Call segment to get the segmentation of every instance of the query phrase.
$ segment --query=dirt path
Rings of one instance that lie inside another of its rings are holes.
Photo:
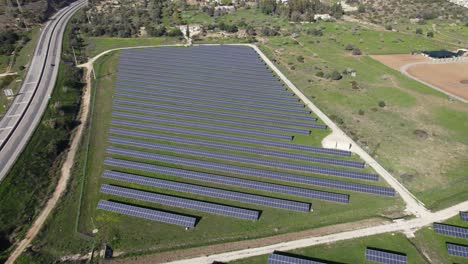
[[[340,224],[304,231],[278,235],[269,237],[235,242],[206,246],[195,248],[185,249],[153,254],[143,256],[115,259],[107,262],[110,263],[128,264],[133,263],[145,264],[148,263],[163,263],[187,258],[191,258],[203,255],[210,255],[237,250],[266,246],[273,244],[305,238],[313,236],[322,236],[340,232],[350,231],[363,228],[381,225],[390,222],[375,218],[349,223]]]
[[[79,119],[80,123],[73,134],[72,141],[67,153],[66,158],[61,169],[61,175],[53,194],[44,207],[41,212],[28,231],[24,239],[17,244],[17,246],[6,262],[6,264],[13,264],[20,254],[25,250],[40,231],[48,217],[59,201],[62,194],[66,191],[69,180],[71,176],[71,170],[74,164],[75,156],[77,152],[88,117],[89,111],[91,83],[91,71],[87,70],[86,81],[87,84],[83,95]]]
[[[3,77],[11,75],[17,75],[17,72],[8,72],[0,74],[0,77]]]

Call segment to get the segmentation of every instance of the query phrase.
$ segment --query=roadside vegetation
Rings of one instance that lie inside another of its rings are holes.
[[[69,40],[65,37],[63,46],[63,55],[55,88],[41,122],[34,133],[30,141],[9,173],[2,182],[0,186],[0,239],[0,248],[2,252],[0,260],[4,260],[8,255],[13,244],[24,236],[25,232],[40,210],[53,190],[59,174],[63,156],[68,146],[70,136],[76,124],[76,116],[79,110],[81,91],[83,85],[81,81],[82,71],[74,67],[74,61],[69,59],[73,57]],[[65,35],[69,35],[71,31],[69,26]]]

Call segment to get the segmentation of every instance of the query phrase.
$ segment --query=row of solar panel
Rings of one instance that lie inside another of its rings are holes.
[[[357,168],[364,168],[364,163],[362,162],[338,159],[307,155],[305,154],[271,150],[261,148],[230,144],[207,140],[203,140],[181,137],[180,136],[156,134],[116,128],[110,128],[109,133],[123,136],[136,137],[143,139],[151,139],[164,141],[168,141],[176,143],[194,145],[206,147],[210,147],[225,150],[229,150],[272,157],[313,162],[341,166]]]
[[[144,177],[136,175],[109,171],[103,174],[102,177],[125,182],[130,183],[170,190],[186,193],[217,198],[227,200],[236,201],[244,203],[253,204],[302,212],[308,212],[312,209],[310,203],[288,200],[257,195],[234,191],[197,185],[166,180],[154,178]],[[107,165],[111,165],[123,168],[126,163],[116,159],[111,159],[107,158],[105,161]]]
[[[196,91],[208,93],[223,93],[242,96],[251,96],[257,98],[278,98],[285,97],[296,98],[293,93],[288,91],[284,88],[276,90],[266,90],[260,92],[251,88],[241,86],[235,83],[227,84],[210,84],[199,82],[194,82],[179,80],[177,79],[171,82],[156,80],[151,82],[139,79],[133,79],[122,76],[118,76],[116,82],[116,86],[128,86],[143,89],[141,88],[150,89],[157,89],[161,90],[164,89],[171,91],[170,89],[176,89],[186,91]]]
[[[147,52],[143,51],[143,52],[127,54],[123,53],[121,55],[122,58],[127,59],[140,59],[146,62],[156,61],[161,64],[170,65],[179,63],[182,61],[185,63],[211,63],[214,65],[228,65],[234,68],[241,68],[245,67],[252,68],[260,68],[267,69],[266,63],[261,60],[258,55],[254,56],[247,54],[238,54],[235,56],[225,56],[221,54],[211,53],[207,53],[201,52],[200,54],[180,53],[176,55],[172,54],[166,54],[159,52]],[[183,60],[178,60],[174,59],[174,56],[182,57]],[[213,60],[212,56],[216,56],[216,60]]]
[[[449,255],[460,257],[468,258],[468,246],[456,244],[450,243],[446,243],[447,250]]]
[[[118,160],[119,159],[107,158],[105,164],[120,167],[124,165],[134,170],[139,170],[169,176],[191,180],[206,182],[238,187],[283,194],[315,199],[330,201],[341,203],[349,203],[349,195],[322,191],[297,187],[287,186],[278,184],[261,182],[257,181],[233,177],[224,176],[213,174],[181,169],[167,167],[147,164],[130,161]],[[125,174],[117,172],[105,171],[102,177],[109,177],[113,175],[121,176]]]
[[[197,221],[197,217],[187,216],[161,211],[160,210],[148,209],[130,205],[109,201],[100,200],[96,208],[103,210],[121,214],[162,222],[187,227],[195,227]]]
[[[463,221],[468,222],[468,212],[460,212],[460,217]]]
[[[371,248],[366,248],[365,257],[367,261],[376,262],[386,264],[407,264],[407,256],[403,254],[399,253],[395,253],[377,249]],[[308,258],[302,256],[286,253],[275,251],[268,256],[268,264],[324,264],[330,262],[316,259]]]
[[[189,77],[179,77],[177,78],[173,76],[158,76],[158,79],[154,80],[151,76],[139,76],[138,78],[134,78],[134,74],[120,72],[117,78],[119,82],[123,81],[127,82],[136,83],[141,83],[159,85],[182,85],[180,84],[188,85],[192,81],[195,87],[210,87],[218,89],[228,89],[233,92],[242,92],[242,91],[251,93],[255,91],[258,93],[261,92],[267,94],[274,94],[278,95],[287,92],[287,88],[283,86],[279,85],[261,85],[257,83],[239,83],[234,81],[222,83],[223,82],[219,80],[213,80],[206,82],[201,79],[193,79]]]
[[[231,78],[227,77],[215,77],[209,74],[194,74],[184,73],[183,75],[167,70],[169,71],[158,71],[158,80],[165,80],[169,82],[175,78],[186,80],[203,81],[207,83],[219,84],[223,82],[235,82],[239,85],[246,87],[250,87],[259,89],[261,88],[266,89],[270,88],[277,89],[284,89],[278,81],[267,82],[263,80],[257,81],[250,80],[246,81],[237,81],[241,77],[236,76]],[[127,70],[121,69],[117,71],[119,75],[121,74],[124,76],[132,76],[136,78],[149,78],[157,72],[142,72],[137,70]]]
[[[140,69],[144,72],[159,72],[157,73],[166,72],[178,72],[182,66],[184,73],[194,74],[196,75],[201,74],[203,75],[210,74],[215,77],[230,76],[244,76],[257,81],[261,80],[265,80],[265,83],[272,83],[278,84],[278,81],[274,77],[273,73],[264,69],[256,67],[244,68],[236,68],[220,67],[216,66],[217,71],[213,71],[212,63],[201,63],[201,62],[194,64],[184,62],[183,65],[174,63],[168,64],[156,64],[149,62],[139,62],[135,59],[120,59],[118,69],[127,70]]]
[[[290,119],[290,120],[301,121],[308,124],[311,122],[315,122],[317,119],[308,114],[283,113],[259,109],[252,109],[240,108],[231,106],[217,105],[212,104],[208,105],[204,103],[200,103],[181,100],[175,103],[173,99],[163,97],[164,98],[151,98],[150,97],[151,101],[143,101],[137,100],[142,103],[157,104],[169,104],[173,105],[176,104],[180,106],[186,107],[193,106],[201,108],[208,110],[221,110],[221,112],[233,112],[245,114],[245,113],[263,116],[271,118]],[[117,90],[127,94],[132,94],[133,90],[131,92],[121,89],[117,89]],[[137,101],[135,100],[128,100],[129,98],[119,99],[120,100]]]
[[[200,121],[225,125],[230,125],[248,128],[251,129],[258,130],[279,131],[277,132],[296,134],[309,135],[311,131],[306,128],[291,128],[286,126],[261,124],[254,124],[246,122],[229,119],[217,118],[206,116],[202,116],[195,114],[188,114],[176,112],[161,111],[156,109],[137,107],[114,105],[112,110],[116,110],[115,112],[123,111],[136,113],[137,114],[145,114],[161,116],[165,118],[170,117],[178,118],[183,119],[188,119],[194,121],[200,122]],[[323,125],[315,124],[311,124],[310,127],[314,127],[321,128],[325,126]],[[151,118],[149,115],[147,118]],[[252,120],[253,123],[256,120]]]
[[[191,63],[189,62],[182,65],[178,64],[156,64],[145,62],[138,62],[138,60],[125,58],[119,60],[119,69],[141,69],[145,71],[151,70],[152,71],[165,70],[169,70],[178,71],[183,66],[184,72],[199,73],[210,73],[215,76],[224,75],[228,72],[230,76],[237,76],[241,75],[258,80],[268,79],[269,81],[274,80],[274,74],[270,71],[265,71],[264,69],[246,68],[237,68],[217,66],[216,65],[217,71],[213,71],[212,65],[207,63],[202,64],[200,63]]]
[[[259,117],[255,115],[250,114],[234,113],[226,111],[225,112],[216,110],[201,109],[178,105],[180,104],[172,104],[173,100],[168,100],[160,99],[156,101],[149,102],[130,100],[115,98],[113,101],[114,104],[120,104],[131,105],[137,107],[159,108],[160,109],[168,110],[189,111],[193,113],[198,113],[206,115],[215,115],[246,120],[251,120],[264,122],[271,123],[273,122],[287,125],[296,126],[307,126],[315,122],[315,118],[309,118],[307,121],[303,120],[285,120],[285,117]],[[161,104],[157,102],[164,102],[168,104]]]
[[[257,104],[250,102],[237,102],[226,100],[216,100],[207,98],[203,99],[191,99],[187,96],[176,94],[172,94],[170,95],[164,95],[164,98],[170,99],[169,98],[185,100],[197,102],[203,102],[208,104],[221,105],[226,105],[230,107],[240,107],[249,109],[254,110],[264,110],[271,111],[275,113],[280,112],[291,114],[310,114],[310,111],[305,109],[302,107],[293,108],[289,107],[277,106],[265,105]],[[150,95],[137,95],[135,91],[131,93],[125,92],[116,92],[115,96],[145,100],[157,100],[158,97]]]
[[[103,184],[100,189],[101,193],[143,201],[148,202],[156,203],[168,206],[194,210],[238,218],[250,220],[259,220],[260,212],[256,210],[247,209],[224,205],[190,199],[182,198],[174,196],[142,191],[122,187],[105,184]]]
[[[434,229],[436,233],[451,236],[468,239],[468,228],[438,223],[434,223]]]
[[[119,126],[124,126],[133,128],[144,129],[163,132],[170,133],[200,137],[222,140],[233,142],[240,144],[249,144],[265,147],[278,148],[288,150],[296,150],[311,153],[316,153],[343,156],[350,156],[351,152],[341,150],[324,148],[297,144],[286,142],[281,142],[269,140],[247,137],[250,134],[245,134],[246,136],[239,136],[223,134],[213,133],[205,131],[194,130],[191,128],[179,128],[158,124],[149,124],[118,120],[112,120],[110,125]]]
[[[338,181],[308,176],[301,176],[293,174],[250,168],[242,167],[234,165],[225,164],[170,156],[158,154],[146,155],[147,154],[139,155],[138,151],[133,151],[112,147],[107,148],[108,154],[112,154],[152,160],[193,167],[207,169],[229,174],[235,174],[247,176],[278,180],[282,181],[323,187],[347,190],[389,196],[395,196],[395,190],[391,188]]]
[[[149,94],[156,95],[160,93],[166,93],[182,92],[186,95],[192,95],[198,97],[204,98],[205,97],[218,98],[222,99],[223,98],[241,101],[245,100],[250,101],[254,101],[260,103],[284,105],[288,106],[293,104],[296,105],[299,100],[298,98],[286,95],[270,95],[256,96],[252,94],[248,93],[240,92],[243,94],[238,94],[229,90],[222,90],[210,91],[198,89],[188,89],[184,88],[179,85],[175,85],[171,86],[167,84],[150,87],[135,87],[135,85],[130,87],[126,87],[122,85],[116,84],[116,90],[130,90],[131,92],[144,93]]]
[[[228,126],[224,126],[211,124],[203,124],[193,121],[171,120],[172,119],[154,117],[150,117],[143,115],[138,115],[134,114],[113,112],[112,115],[113,118],[121,118],[128,119],[134,121],[134,120],[150,122],[155,123],[162,123],[168,125],[174,125],[184,127],[189,127],[193,128],[210,130],[228,133],[239,134],[250,136],[271,138],[285,140],[291,140],[292,136],[290,135],[267,132],[247,129],[241,128],[233,128]]]
[[[306,173],[310,173],[341,177],[364,180],[377,181],[378,179],[378,175],[354,171],[350,171],[325,167],[321,167],[305,164],[301,164],[282,161],[270,160],[262,158],[250,157],[227,153],[196,149],[196,148],[171,145],[137,140],[112,137],[110,137],[108,142],[127,146],[171,152],[184,155],[198,156],[208,158],[224,160],[230,162],[237,162],[255,165],[264,166],[288,170],[293,170]],[[138,152],[137,154],[133,152],[134,155],[148,155],[149,158],[154,153]]]

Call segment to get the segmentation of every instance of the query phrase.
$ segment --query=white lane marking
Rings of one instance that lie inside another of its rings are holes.
[[[22,114],[17,114],[15,115],[10,115],[5,117],[13,117],[20,116]]]

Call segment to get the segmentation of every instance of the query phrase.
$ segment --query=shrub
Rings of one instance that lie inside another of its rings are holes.
[[[364,4],[359,4],[358,8],[358,12],[360,13],[364,13],[366,10],[366,9]]]
[[[322,71],[318,71],[316,74],[317,77],[322,78],[324,77],[324,72]]]
[[[360,109],[359,108],[358,114],[362,116],[365,114],[364,110]]]
[[[386,24],[385,29],[391,31],[393,29],[392,25],[387,25]]]
[[[378,107],[384,108],[386,105],[387,104],[383,101],[379,101],[378,105],[380,106]]]
[[[297,56],[297,61],[299,62],[304,63],[304,57],[302,55],[298,55],[300,56]]]
[[[352,50],[355,48],[352,44],[348,44],[345,48],[345,50],[351,51]]]
[[[334,80],[338,80],[342,79],[342,74],[335,70],[335,71],[332,72],[330,76],[331,79]]]
[[[352,52],[352,54],[358,56],[356,55],[361,55],[362,53],[360,49],[358,48],[354,48]]]
[[[430,31],[431,32],[427,32],[427,37],[433,38],[434,36],[434,32]]]
[[[415,34],[423,34],[423,30],[421,28],[417,28],[415,32],[417,33]]]

